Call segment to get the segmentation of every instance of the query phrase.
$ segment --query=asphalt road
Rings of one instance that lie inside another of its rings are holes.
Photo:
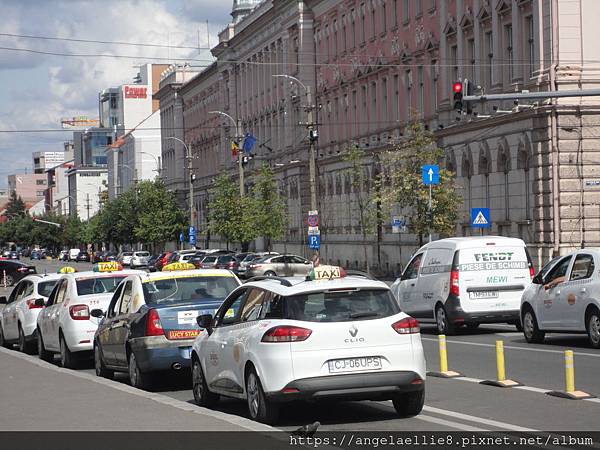
[[[449,369],[463,373],[463,377],[452,379],[428,377],[426,383],[426,405],[422,414],[413,418],[398,418],[390,402],[351,402],[324,404],[290,404],[284,410],[279,428],[291,430],[316,420],[321,421],[323,430],[461,431],[504,430],[517,431],[537,430],[550,431],[597,431],[600,414],[600,399],[570,400],[545,395],[547,390],[560,390],[564,388],[564,350],[571,349],[575,354],[576,389],[600,396],[600,351],[589,346],[585,335],[549,335],[546,343],[541,345],[527,344],[521,333],[516,332],[514,327],[503,324],[482,326],[478,331],[465,331],[447,338]],[[193,404],[190,374],[185,372],[178,374],[165,374],[150,396],[177,400],[186,405]],[[507,377],[525,384],[521,387],[504,389],[478,384],[482,380],[495,378],[495,340],[504,340]],[[422,338],[429,371],[439,370],[437,338],[432,325],[422,325]],[[247,417],[245,402],[224,399],[215,410],[239,418]],[[0,397],[11,403],[25,394],[18,389],[1,389]],[[93,365],[91,359],[76,372],[94,377]],[[129,384],[125,374],[118,374],[110,385],[117,387]],[[56,262],[43,261],[37,269],[56,272]],[[10,355],[0,352],[0,369]],[[22,376],[30,376],[25,368]],[[33,361],[37,361],[34,356],[26,356]]]

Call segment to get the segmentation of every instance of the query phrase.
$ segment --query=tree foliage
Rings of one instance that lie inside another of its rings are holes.
[[[26,210],[26,206],[24,202],[20,196],[17,196],[16,191],[12,191],[7,204],[5,214],[9,219],[13,217],[22,217],[27,214]]]
[[[272,239],[280,239],[284,235],[287,223],[286,204],[280,195],[273,170],[268,165],[263,165],[259,173],[255,184],[253,188],[253,195],[256,206],[255,210],[251,212],[255,225],[258,236],[264,237],[267,245],[267,249],[271,252]]]

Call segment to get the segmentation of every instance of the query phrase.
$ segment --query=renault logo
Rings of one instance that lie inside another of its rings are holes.
[[[352,326],[349,330],[351,337],[356,337],[358,330],[355,325],[352,325]]]

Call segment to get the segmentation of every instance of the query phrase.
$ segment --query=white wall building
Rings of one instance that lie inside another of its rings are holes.
[[[70,214],[77,214],[81,220],[88,220],[92,217],[99,211],[102,197],[102,191],[106,189],[107,179],[107,169],[104,167],[96,167],[89,166],[85,167],[74,167],[68,171],[69,189],[68,198]]]

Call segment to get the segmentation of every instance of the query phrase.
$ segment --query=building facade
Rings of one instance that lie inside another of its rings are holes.
[[[224,117],[217,120],[218,139],[212,109],[225,112],[241,123],[242,130],[257,136],[256,157],[246,168],[248,186],[259,165],[267,161],[276,171],[281,190],[287,201],[289,220],[285,239],[274,248],[306,254],[306,215],[309,210],[307,112],[311,108],[318,125],[317,163],[322,252],[324,259],[352,267],[363,267],[356,199],[340,155],[352,144],[365,150],[365,170],[368,177],[375,174],[377,154],[404,140],[405,127],[410,120],[419,119],[434,133],[445,156],[438,163],[456,172],[456,185],[464,200],[456,235],[471,235],[470,208],[490,207],[492,226],[486,233],[520,237],[530,245],[536,264],[578,246],[600,245],[600,178],[596,162],[599,99],[574,97],[552,100],[490,102],[473,105],[475,114],[461,114],[453,110],[452,83],[467,78],[484,94],[529,91],[565,91],[597,87],[598,52],[594,19],[600,16],[600,3],[593,0],[342,0],[271,1],[264,0],[243,11],[219,34],[219,44],[212,51],[218,61],[181,88],[186,94],[182,107],[185,141],[191,143],[196,179],[195,199],[201,230],[209,201],[208,188],[215,173],[226,170],[235,175],[237,168],[229,154],[229,141],[235,137],[235,128]],[[393,235],[390,227],[384,226],[370,238],[369,264],[387,272],[396,271],[416,247],[415,235]],[[308,105],[308,91],[314,96]]]
[[[34,173],[44,173],[48,169],[56,166],[57,165],[62,164],[65,160],[65,153],[62,151],[56,152],[52,152],[44,151],[42,152],[35,152],[32,154],[33,160]]]
[[[9,197],[14,191],[18,197],[21,197],[28,206],[29,207],[38,202],[44,198],[47,180],[45,174],[25,173],[20,173],[16,174],[8,175],[8,187]]]

